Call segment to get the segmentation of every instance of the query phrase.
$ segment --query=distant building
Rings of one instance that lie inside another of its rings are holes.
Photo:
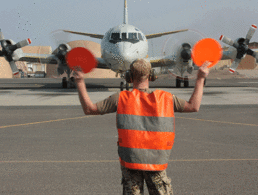
[[[258,43],[257,42],[253,42],[249,44],[249,48],[252,49],[257,50],[258,48]]]
[[[23,52],[26,53],[43,54],[50,54],[52,53],[52,49],[51,46],[27,46],[22,48]],[[35,72],[39,71],[44,72],[46,73],[47,69],[47,64],[35,63],[33,63],[27,62],[27,73],[28,75],[32,75],[36,73]]]
[[[11,68],[9,64],[5,59],[4,57],[0,57],[0,78],[13,78],[13,76]]]

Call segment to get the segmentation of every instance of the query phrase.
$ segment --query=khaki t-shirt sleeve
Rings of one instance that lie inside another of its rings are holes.
[[[96,103],[97,107],[98,110],[101,115],[109,113],[112,113],[117,111],[117,107],[119,98],[119,93],[116,93],[103,100]]]
[[[183,112],[184,110],[185,103],[186,101],[182,99],[177,97],[174,95],[173,94],[174,106],[174,112]]]

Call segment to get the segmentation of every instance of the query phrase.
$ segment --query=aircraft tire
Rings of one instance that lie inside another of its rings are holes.
[[[72,77],[70,78],[71,82],[75,83],[75,79],[76,78]]]
[[[67,88],[68,86],[68,85],[66,77],[63,77],[62,80],[62,88]]]
[[[184,86],[185,88],[189,87],[189,80],[186,76],[184,79]]]
[[[129,91],[129,83],[126,82],[126,90]]]
[[[123,91],[124,89],[124,83],[122,81],[120,84],[120,91]]]
[[[180,88],[181,86],[181,81],[178,76],[176,79],[176,88]]]

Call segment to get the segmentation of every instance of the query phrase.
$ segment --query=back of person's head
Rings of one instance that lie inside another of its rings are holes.
[[[144,59],[138,59],[132,63],[130,67],[131,72],[133,77],[133,80],[136,81],[140,82],[145,80],[149,77],[151,69],[151,64],[148,60]]]

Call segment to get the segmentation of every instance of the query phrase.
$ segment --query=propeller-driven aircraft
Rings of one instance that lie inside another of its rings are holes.
[[[125,0],[124,3],[124,20],[122,24],[109,29],[104,35],[72,31],[68,30],[63,30],[64,32],[87,36],[94,38],[101,39],[101,58],[96,58],[97,62],[97,68],[110,69],[118,74],[120,74],[121,78],[125,78],[126,71],[130,69],[130,64],[137,59],[142,58],[148,59],[151,63],[153,68],[158,67],[176,67],[180,73],[176,79],[176,86],[180,87],[182,82],[184,83],[184,87],[189,87],[189,81],[187,76],[183,76],[185,72],[192,73],[194,66],[191,55],[191,48],[193,47],[193,43],[189,42],[182,42],[179,47],[177,47],[175,52],[166,56],[158,57],[152,57],[148,58],[148,40],[159,37],[176,33],[188,31],[188,29],[152,34],[144,35],[143,32],[134,26],[128,24],[128,20],[127,1]],[[67,73],[68,79],[64,77],[62,80],[62,86],[65,88],[73,84],[73,77],[71,77],[71,71],[68,66],[66,60],[66,55],[72,48],[67,44],[60,44],[56,50],[51,54],[39,54],[23,53],[21,48],[31,43],[30,39],[25,40],[17,43],[9,39],[5,39],[1,31],[0,33],[0,40],[2,48],[0,55],[5,57],[10,64],[13,74],[18,73],[18,70],[15,64],[15,61],[24,61],[32,63],[54,64],[58,64],[57,70],[58,74]],[[227,59],[229,58],[236,59],[231,68],[234,70],[245,53],[252,55],[257,58],[256,54],[249,49],[247,47],[256,27],[254,24],[249,31],[246,39],[241,38],[234,42],[228,38],[222,36],[221,40],[226,43],[235,47],[237,51],[224,52],[222,59]],[[125,86],[128,91],[130,85],[124,80],[120,85],[120,89],[123,90]]]

